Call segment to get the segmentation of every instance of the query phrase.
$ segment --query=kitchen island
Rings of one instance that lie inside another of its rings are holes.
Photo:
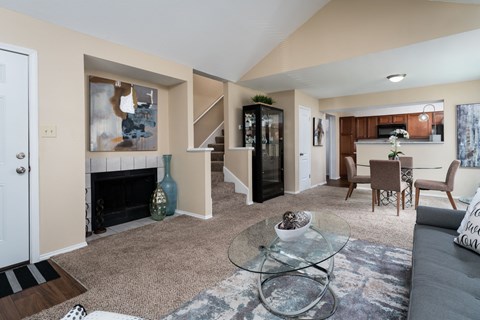
[[[427,168],[436,167],[442,167],[442,169],[431,170],[427,169],[416,169],[413,174],[414,179],[421,178],[421,179],[444,180],[448,166],[453,158],[444,156],[444,141],[436,142],[425,139],[400,139],[400,146],[398,150],[404,153],[404,156],[409,156],[413,157],[414,167],[423,167]],[[355,142],[356,154],[356,163],[369,165],[369,160],[374,159],[388,159],[388,155],[393,148],[387,139],[366,139]],[[369,167],[365,167],[357,166],[358,174],[369,174]],[[369,188],[369,185],[364,186]]]

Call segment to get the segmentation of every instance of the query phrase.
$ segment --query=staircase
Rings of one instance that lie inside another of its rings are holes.
[[[223,174],[224,160],[224,132],[222,129],[222,136],[219,136],[215,137],[215,143],[213,144],[208,144],[208,148],[209,147],[214,149],[211,154],[211,171],[214,172],[222,172]]]
[[[220,212],[224,212],[233,206],[237,207],[245,205],[245,194],[235,193],[235,187],[233,183],[228,182],[224,182],[224,176],[223,172],[213,172],[212,170],[211,175],[212,182],[211,187],[211,194],[213,203],[213,213],[214,215]]]

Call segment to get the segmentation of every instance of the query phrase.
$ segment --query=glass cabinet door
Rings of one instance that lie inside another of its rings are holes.
[[[252,158],[252,165],[253,201],[260,202],[284,194],[283,167],[283,110],[276,108],[259,104],[243,106],[243,142],[245,147],[253,147]]]
[[[283,139],[280,132],[280,127],[282,124],[282,114],[277,111],[267,109],[266,111],[262,113],[261,129],[262,139],[262,162],[263,184],[264,193],[269,193],[272,188],[277,189],[278,183],[283,182],[282,161],[282,156],[281,143]]]
[[[245,111],[244,114],[244,124],[243,124],[245,129],[244,132],[244,146],[247,147],[255,147],[256,135],[256,113],[253,111]]]

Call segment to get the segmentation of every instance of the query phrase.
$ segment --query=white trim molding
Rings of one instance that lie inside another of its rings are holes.
[[[247,199],[246,200],[246,204],[249,205],[253,204],[253,203],[252,199],[249,199],[249,190],[247,186],[239,179],[227,168],[224,165],[223,169],[224,179],[225,182],[229,182],[234,184],[235,188],[235,192],[238,193],[245,194]]]
[[[176,214],[185,215],[200,219],[205,220],[211,219],[213,217],[211,214],[207,215],[203,215],[186,211],[177,209],[175,212]]]
[[[57,250],[47,253],[43,254],[39,256],[39,261],[45,260],[57,255],[65,253],[79,249],[87,246],[87,242],[83,241],[85,242],[83,242],[70,246]]]

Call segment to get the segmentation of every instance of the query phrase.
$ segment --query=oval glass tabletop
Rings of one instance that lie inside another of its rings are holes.
[[[301,236],[294,241],[286,242],[279,239],[275,233],[274,226],[282,220],[282,215],[272,217],[251,226],[236,236],[230,245],[228,255],[231,262],[238,267],[251,272],[271,274],[282,273],[303,269],[316,265],[332,257],[342,249],[348,241],[350,236],[350,226],[344,219],[334,214],[321,212],[310,212],[312,216],[312,222],[309,229]],[[266,259],[270,262],[265,263]]]

